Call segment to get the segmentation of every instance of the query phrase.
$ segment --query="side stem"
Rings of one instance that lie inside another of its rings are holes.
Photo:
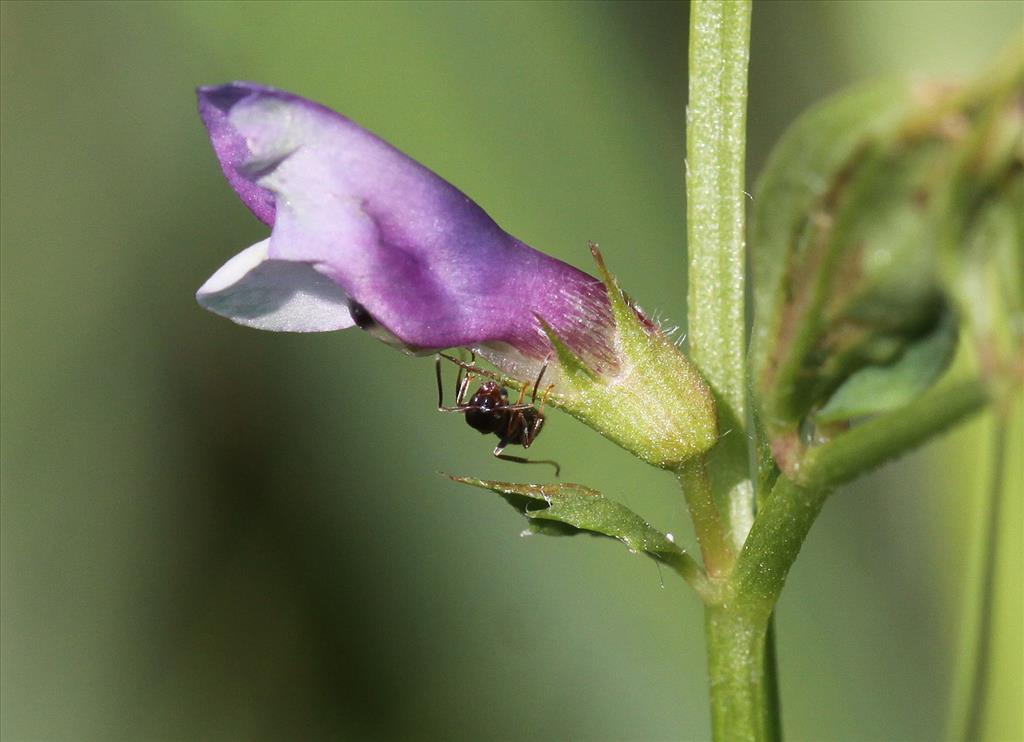
[[[714,499],[704,460],[699,458],[684,464],[675,472],[685,497],[701,550],[706,571],[711,578],[721,578],[729,574],[734,564],[736,552],[731,544],[719,510]]]
[[[737,559],[730,583],[738,602],[760,620],[767,621],[781,592],[787,575],[812,525],[829,494],[839,485],[905,453],[982,409],[989,399],[981,381],[967,381],[943,385],[895,412],[889,413],[856,427],[806,454],[797,467],[798,481],[782,474],[760,507],[756,521]]]

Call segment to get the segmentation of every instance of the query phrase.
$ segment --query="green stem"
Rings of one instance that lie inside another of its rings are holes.
[[[731,580],[741,610],[749,612],[755,621],[768,622],[789,571],[813,523],[830,493],[830,488],[811,489],[803,487],[784,476],[780,476],[760,511],[754,526],[737,561]]]
[[[782,740],[781,699],[779,693],[776,646],[775,637],[775,619],[773,614],[768,624],[764,648],[764,700],[766,739],[775,740]]]
[[[687,113],[688,333],[690,356],[715,392],[720,433],[724,436],[706,461],[676,472],[687,498],[708,572],[713,577],[727,575],[754,522],[755,496],[751,474],[748,429],[745,286],[745,129],[750,30],[752,6],[750,0],[692,0],[690,13],[689,90]],[[715,739],[779,739],[774,653],[766,641],[767,619],[760,625],[750,625],[723,603],[707,609],[708,658]]]
[[[766,659],[770,656],[766,643],[768,623],[727,606],[708,606],[705,611],[705,627],[708,655],[708,665],[711,694],[711,717],[713,739],[731,742],[761,742],[780,739],[777,713],[772,701],[775,694],[775,678],[767,672]]]
[[[679,554],[664,555],[660,554],[656,557],[676,572],[697,594],[704,603],[713,602],[717,597],[720,587],[718,583],[713,583],[699,563],[687,551]]]
[[[720,431],[734,438],[725,439],[708,461],[716,499],[724,508],[733,544],[739,549],[754,519],[754,497],[748,469],[747,440],[747,401],[745,289],[745,130],[751,11],[750,0],[693,0],[691,5],[687,121],[688,340],[690,356],[712,388],[718,405]]]
[[[689,272],[688,277],[688,335],[690,355],[736,423],[745,428],[746,402],[746,327],[744,296],[745,261],[744,250],[744,181],[745,127],[751,7],[749,0],[694,0],[690,6],[689,97],[687,109],[687,216]]]
[[[977,592],[967,591],[968,600],[965,604],[962,633],[962,646],[958,687],[953,698],[953,715],[950,727],[950,738],[958,740],[980,740],[985,712],[992,646],[994,614],[996,566],[1001,518],[1007,486],[1005,480],[1006,448],[1009,444],[1007,432],[1008,422],[1004,415],[997,414],[994,424],[993,459],[982,515],[983,519],[980,532],[974,539],[981,552],[974,582]]]
[[[687,503],[708,575],[713,578],[721,577],[728,574],[735,560],[735,552],[729,540],[726,528],[714,499],[704,460],[699,458],[686,463],[675,471]]]

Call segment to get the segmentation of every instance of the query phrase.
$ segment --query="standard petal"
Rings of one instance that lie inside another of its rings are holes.
[[[242,174],[241,167],[252,157],[244,138],[227,120],[227,113],[238,97],[247,94],[244,90],[237,90],[230,86],[198,88],[199,113],[207,129],[215,152],[227,179],[245,205],[262,221],[270,226],[274,224],[275,206],[273,194],[253,183],[251,179]]]
[[[299,332],[312,332],[344,329],[355,325],[349,309],[349,298],[339,286],[307,263],[268,259],[269,239],[248,248],[232,258],[198,290],[196,297],[200,305],[239,324],[265,330]]]

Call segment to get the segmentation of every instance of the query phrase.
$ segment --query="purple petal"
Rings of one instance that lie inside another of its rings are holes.
[[[248,90],[239,86],[226,85],[218,87],[207,87],[198,89],[199,110],[224,174],[243,202],[260,220],[272,227],[274,220],[275,210],[273,194],[257,186],[239,170],[251,157],[244,138],[227,121],[227,112],[239,98],[248,95]]]
[[[295,95],[249,83],[199,89],[200,107],[228,180],[255,214],[273,227],[268,254],[270,260],[304,262],[337,284],[346,295],[363,306],[378,323],[410,348],[424,350],[463,346],[479,349],[513,375],[524,378],[552,352],[536,316],[543,317],[574,351],[599,370],[617,365],[611,339],[613,323],[605,289],[599,280],[537,251],[504,232],[481,208],[448,182],[341,115]],[[512,373],[518,364],[523,374]]]

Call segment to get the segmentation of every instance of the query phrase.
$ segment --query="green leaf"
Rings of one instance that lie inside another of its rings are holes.
[[[984,80],[969,87],[898,83],[875,84],[838,95],[805,113],[778,144],[756,189],[752,228],[756,321],[751,353],[752,375],[762,421],[774,442],[795,441],[801,423],[816,410],[826,406],[825,421],[897,407],[928,387],[948,360],[949,345],[934,335],[950,307],[949,285],[961,289],[958,316],[973,319],[976,307],[998,303],[967,300],[966,284],[957,280],[970,272],[957,262],[984,207],[1011,191],[1011,181],[1020,170],[1020,75],[998,75],[999,85]],[[992,286],[979,293],[1000,296]],[[986,246],[999,242],[985,237]],[[1012,367],[1012,359],[998,365]]]
[[[908,348],[898,360],[886,366],[869,366],[851,375],[815,416],[816,422],[823,423],[843,421],[896,409],[909,403],[930,387],[947,368],[954,354],[957,341],[957,327],[952,313],[948,311],[936,329],[922,340]]]
[[[579,484],[569,483],[547,484],[542,485],[493,481],[449,475],[450,480],[496,492],[518,511],[529,519],[529,532],[547,535],[572,535],[583,533],[613,538],[623,543],[633,553],[641,553],[669,566],[699,591],[706,581],[703,571],[687,552],[674,543],[671,537],[654,528],[640,516],[628,508],[605,497],[598,491]]]

